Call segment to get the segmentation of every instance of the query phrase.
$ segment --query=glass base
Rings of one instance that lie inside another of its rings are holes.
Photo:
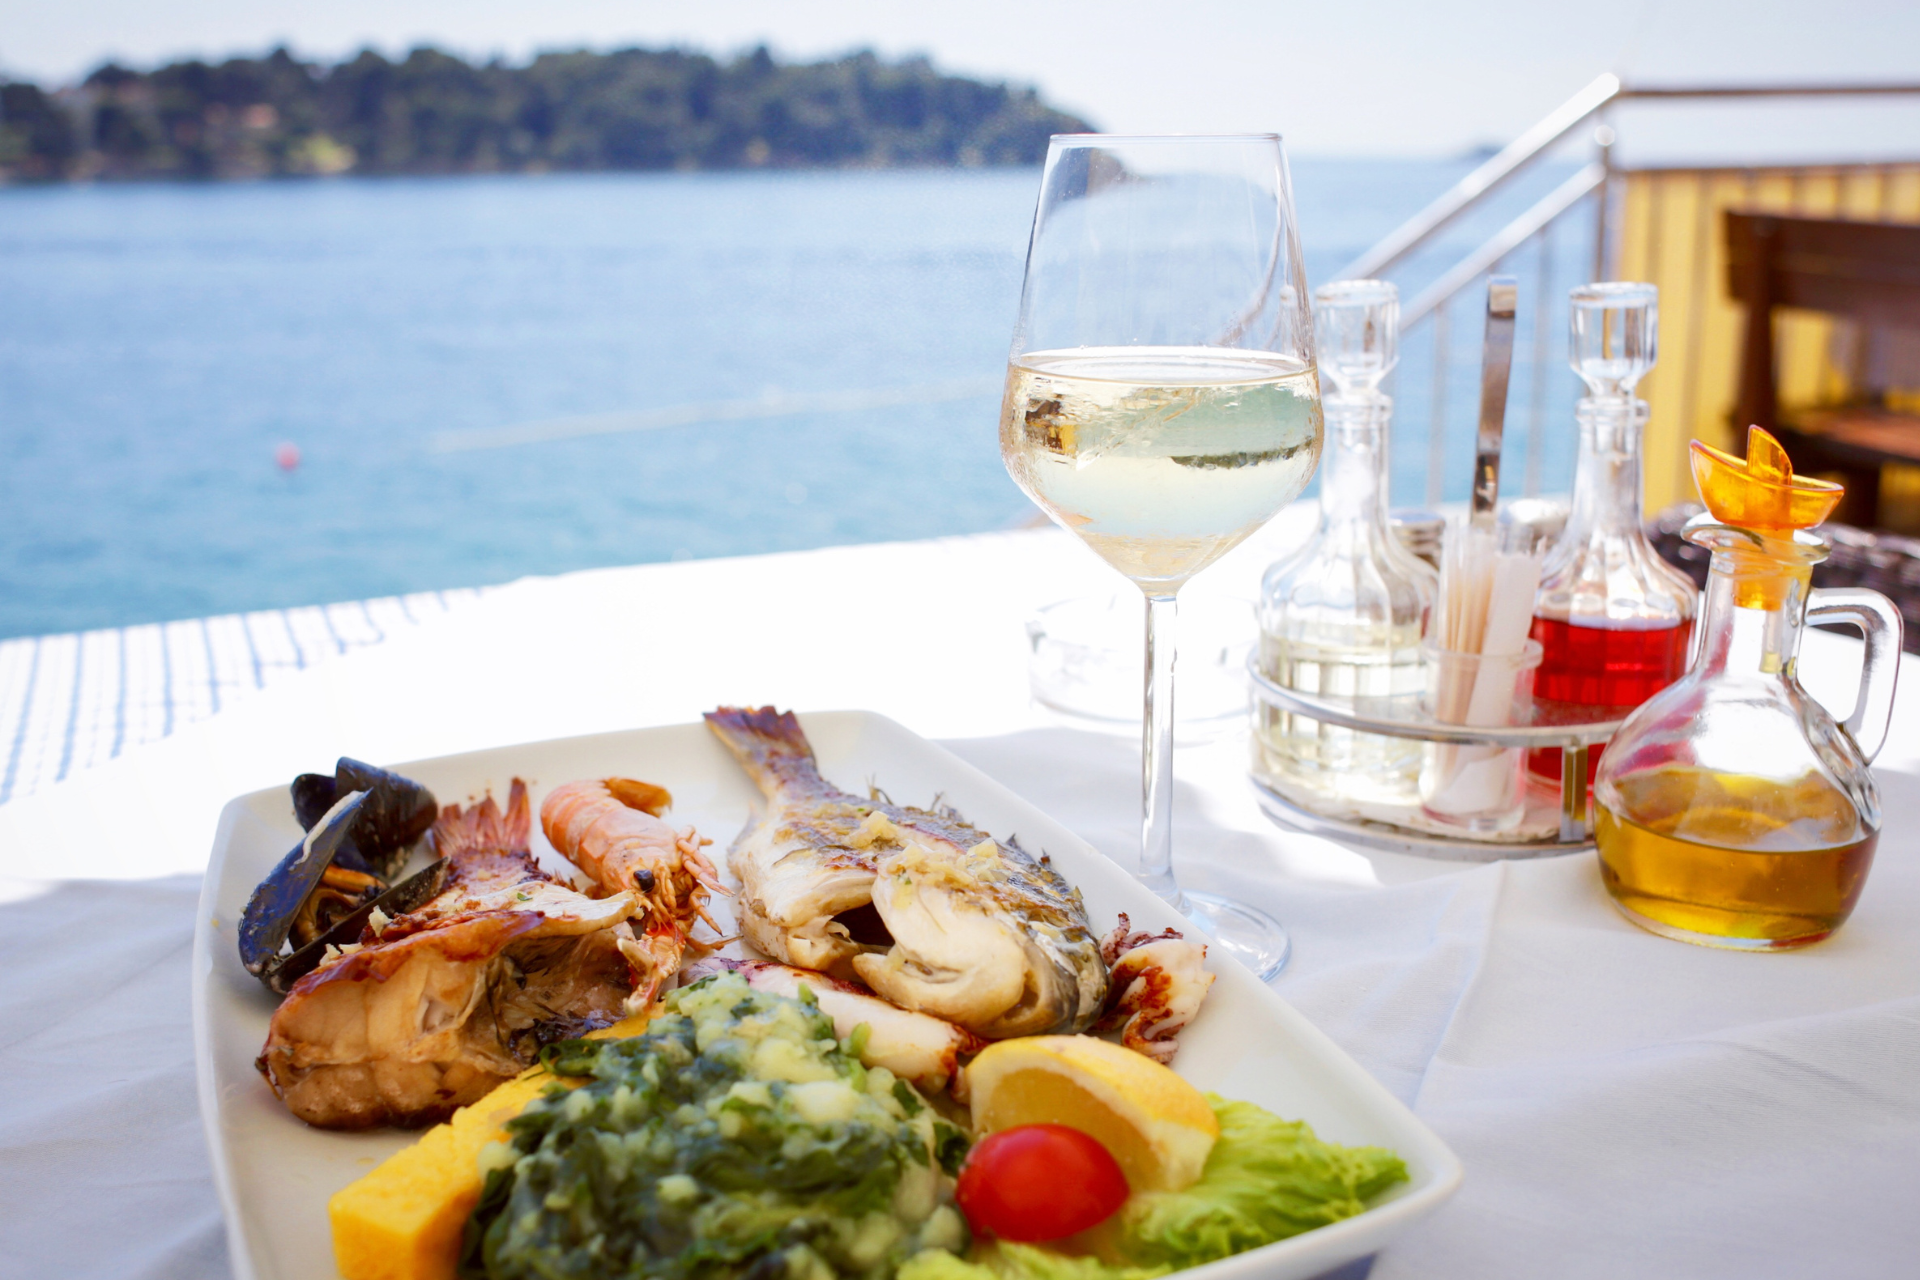
[[[1514,830],[1528,816],[1524,796],[1510,807],[1471,814],[1460,814],[1434,808],[1423,803],[1419,814],[1434,825],[1455,830],[1470,837],[1500,835]]]
[[[1616,898],[1611,898],[1615,907],[1632,923],[1647,931],[1666,938],[1711,948],[1751,952],[1768,952],[1798,949],[1822,941],[1831,936],[1833,929],[1829,928],[1785,938],[1741,937],[1705,933],[1680,927],[1654,918],[1635,910]]]
[[[1284,968],[1290,957],[1290,939],[1279,923],[1267,913],[1230,899],[1211,894],[1185,891],[1187,917],[1212,936],[1227,953],[1251,970],[1263,981],[1270,980]]]

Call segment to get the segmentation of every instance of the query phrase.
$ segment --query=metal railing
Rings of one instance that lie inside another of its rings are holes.
[[[1524,420],[1522,490],[1528,497],[1539,493],[1546,475],[1548,421],[1570,419],[1575,389],[1570,374],[1563,376],[1565,328],[1559,301],[1573,283],[1610,278],[1618,258],[1620,180],[1629,172],[1616,164],[1609,109],[1628,101],[1741,100],[1779,98],[1920,97],[1920,83],[1821,85],[1630,86],[1605,73],[1456,183],[1453,187],[1345,267],[1338,279],[1404,275],[1418,260],[1444,256],[1446,232],[1477,213],[1483,215],[1590,123],[1593,156],[1489,235],[1458,252],[1402,309],[1402,364],[1394,376],[1400,441],[1425,435],[1425,450],[1402,450],[1399,479],[1422,481],[1427,505],[1438,505],[1448,488],[1449,429],[1470,427],[1475,351],[1463,345],[1450,321],[1450,307],[1477,283],[1496,271],[1521,278],[1524,342],[1509,403],[1509,438]],[[1424,407],[1403,391],[1424,381],[1428,387]]]

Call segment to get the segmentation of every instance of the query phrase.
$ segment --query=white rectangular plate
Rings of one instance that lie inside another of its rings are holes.
[[[202,894],[193,958],[195,1035],[200,1101],[229,1234],[234,1271],[241,1280],[332,1280],[336,1276],[326,1210],[328,1196],[413,1140],[397,1132],[346,1134],[311,1129],[284,1109],[254,1067],[275,1001],[237,959],[236,925],[252,889],[300,837],[283,787],[237,797],[223,811]],[[1462,1179],[1459,1161],[1434,1133],[1268,987],[1214,950],[1207,965],[1219,975],[1201,1014],[1183,1034],[1175,1069],[1201,1087],[1308,1122],[1325,1140],[1390,1147],[1406,1161],[1412,1179],[1357,1217],[1193,1271],[1194,1280],[1308,1278],[1376,1251],[1451,1195]],[[1090,846],[976,769],[890,720],[860,711],[802,716],[825,777],[856,793],[876,783],[898,802],[926,804],[938,794],[976,826],[1051,856],[1059,872],[1082,889],[1096,931],[1105,931],[1124,910],[1139,929],[1184,925],[1167,906]],[[745,822],[758,793],[704,724],[694,724],[516,746],[393,766],[432,789],[443,804],[491,792],[503,799],[513,777],[527,780],[535,809],[550,788],[580,778],[624,775],[665,785],[675,796],[670,821],[693,824],[722,850]],[[535,851],[552,858],[535,822]]]

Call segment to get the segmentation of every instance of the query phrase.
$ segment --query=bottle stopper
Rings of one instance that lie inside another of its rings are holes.
[[[1657,358],[1658,290],[1654,284],[1633,282],[1597,282],[1573,288],[1570,297],[1569,363],[1595,399],[1632,399],[1639,381],[1652,369]]]
[[[1332,385],[1331,395],[1351,399],[1369,399],[1379,393],[1379,385],[1397,361],[1399,310],[1397,287],[1390,282],[1370,279],[1333,282],[1315,289],[1313,308],[1318,365],[1321,373]]]
[[[1845,492],[1841,484],[1794,474],[1786,451],[1770,433],[1757,426],[1750,426],[1744,460],[1694,439],[1690,444],[1690,463],[1696,486],[1711,515],[1724,525],[1774,534],[1815,526],[1828,518]]]

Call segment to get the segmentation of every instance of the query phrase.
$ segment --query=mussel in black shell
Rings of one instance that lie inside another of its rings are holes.
[[[419,875],[400,887],[389,883],[439,814],[436,799],[424,786],[398,775],[342,756],[333,775],[304,774],[295,779],[291,789],[296,818],[308,834],[255,890],[244,912],[239,932],[239,947],[244,966],[273,990],[284,993],[293,980],[313,967],[328,942],[353,941],[376,903],[385,902],[403,912],[416,904]]]
[[[323,890],[327,876],[336,870],[335,862],[366,801],[366,793],[352,792],[329,810],[311,827],[305,838],[284,857],[250,897],[239,928],[239,947],[244,966],[252,973],[265,979],[289,939],[297,950],[313,940],[316,919],[309,901]]]
[[[297,820],[309,831],[343,796],[358,790],[368,795],[348,838],[348,846],[336,860],[341,866],[389,880],[404,864],[408,851],[429,830],[438,814],[438,804],[429,789],[407,778],[344,756],[338,759],[335,775],[301,774],[290,787]]]

